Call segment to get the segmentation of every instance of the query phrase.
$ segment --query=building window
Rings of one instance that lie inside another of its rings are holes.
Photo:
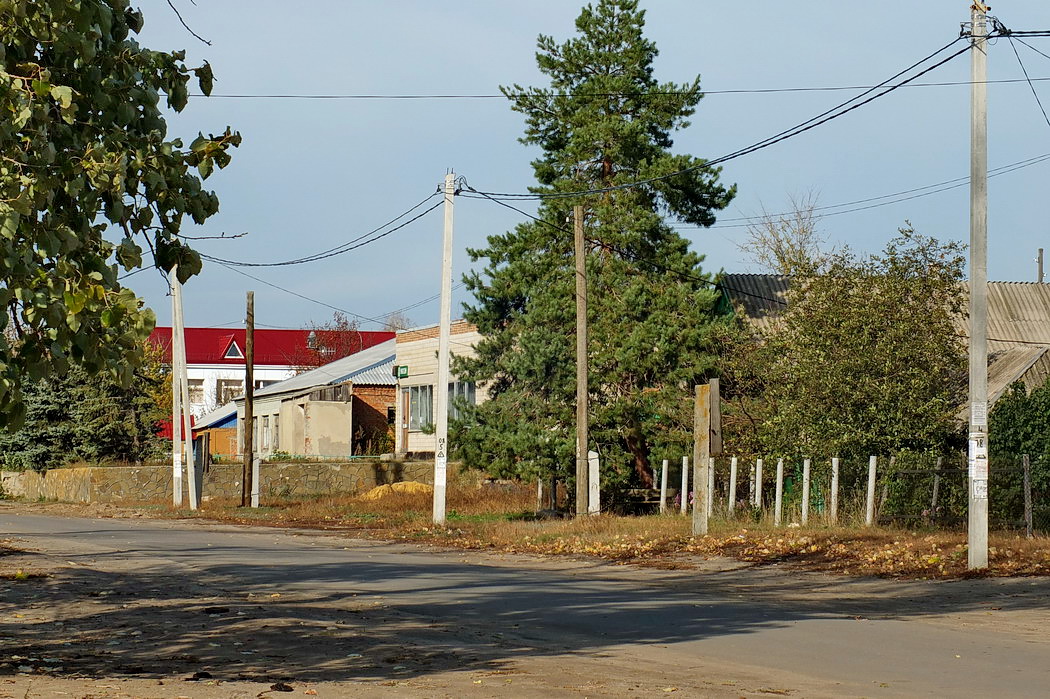
[[[270,416],[264,416],[262,422],[262,448],[264,451],[269,449],[271,441],[270,420]]]
[[[433,425],[433,386],[426,385],[409,387],[409,429],[418,431]]]
[[[471,406],[476,404],[476,395],[475,384],[472,382],[459,382],[449,383],[449,417],[454,420],[459,419],[463,416],[462,406],[470,405]]]
[[[252,446],[253,452],[258,452],[260,439],[259,428],[259,422],[258,417],[253,417],[252,422]]]
[[[228,403],[243,394],[243,380],[237,379],[218,379],[216,382],[216,398],[217,402],[220,406]]]
[[[261,389],[274,384],[278,382],[278,380],[267,380],[254,380],[253,384],[256,390]]]
[[[245,358],[243,354],[235,341],[232,341],[223,356],[224,358],[239,359]]]
[[[188,387],[189,400],[191,404],[200,404],[204,403],[204,379],[189,379],[187,383]]]
[[[277,452],[280,448],[279,429],[279,416],[274,414],[273,419],[273,427],[272,440],[273,450]]]

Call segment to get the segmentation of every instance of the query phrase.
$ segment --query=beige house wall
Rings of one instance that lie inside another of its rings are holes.
[[[414,386],[435,385],[437,369],[438,333],[439,329],[437,325],[397,332],[395,365],[408,368],[408,377],[399,377],[396,401],[395,449],[398,454],[435,452],[435,438],[433,434],[426,434],[420,430],[408,430],[408,416],[405,409],[405,390]],[[462,320],[455,320],[451,325],[450,349],[453,356],[470,357],[475,356],[474,346],[482,339],[475,326]],[[483,386],[475,386],[475,400],[480,403],[488,398]],[[455,382],[459,378],[452,374],[449,382]]]

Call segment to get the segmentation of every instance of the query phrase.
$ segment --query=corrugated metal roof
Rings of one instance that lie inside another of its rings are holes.
[[[357,372],[345,378],[344,380],[350,380],[357,385],[384,386],[393,386],[397,385],[397,379],[393,376],[392,371],[395,359],[391,358],[375,366]]]
[[[734,306],[742,307],[747,316],[759,330],[767,329],[771,321],[783,313],[787,306],[787,294],[791,277],[784,275],[756,274],[726,274],[719,281],[720,286],[729,296]]]
[[[1021,346],[1050,346],[1050,285],[1031,282],[1007,282],[989,281],[988,286],[988,326],[989,348],[993,353]],[[725,274],[720,284],[735,305],[741,308],[760,330],[766,328],[771,320],[783,313],[787,305],[787,294],[790,284],[790,276],[765,274]],[[961,335],[969,338],[969,321],[966,313],[956,318],[956,326]],[[968,303],[968,285],[963,283],[964,309]]]
[[[253,394],[257,398],[295,392],[306,392],[317,387],[339,383],[361,372],[369,372],[387,363],[387,374],[389,379],[395,354],[395,340],[392,339],[357,353],[258,390]],[[366,383],[366,381],[354,379],[359,383]],[[241,397],[238,402],[244,402]]]
[[[236,417],[237,411],[235,402],[230,402],[206,414],[198,420],[194,421],[194,431],[199,430],[222,426],[224,422]]]

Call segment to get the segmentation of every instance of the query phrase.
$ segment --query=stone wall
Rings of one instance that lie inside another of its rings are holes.
[[[121,503],[171,501],[171,466],[158,465],[137,467],[90,467],[55,469],[39,473],[32,471],[0,471],[0,487],[5,495],[32,500],[53,500],[71,502]],[[263,463],[260,468],[260,493],[263,500],[274,498],[297,498],[331,494],[350,494],[366,491],[378,485],[409,480],[433,483],[433,462],[421,461],[404,462],[400,461],[359,460],[347,463]],[[203,499],[222,498],[239,499],[241,492],[241,464],[213,464],[203,476]],[[456,466],[449,464],[450,477]]]

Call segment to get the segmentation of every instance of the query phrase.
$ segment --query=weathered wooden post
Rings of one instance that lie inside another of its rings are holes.
[[[869,527],[874,526],[875,512],[875,499],[877,458],[874,454],[869,457],[867,489],[866,510],[865,525]]]
[[[834,457],[831,461],[832,468],[831,485],[830,520],[832,524],[838,524],[839,487],[839,475],[840,461],[838,457]]]
[[[713,506],[715,498],[715,457],[709,457],[708,482],[708,499],[707,510],[709,519],[713,514]]]
[[[660,482],[660,496],[659,513],[663,515],[666,511],[667,507],[666,507],[668,471],[668,459],[663,459],[662,464]]]
[[[687,513],[688,506],[689,462],[689,456],[682,456],[682,463],[681,484],[680,497],[680,513],[683,514]]]
[[[936,521],[941,477],[940,473],[943,462],[943,457],[939,456],[936,461],[931,501],[930,514],[929,518],[931,522]]]
[[[763,469],[763,459],[759,458],[756,462],[755,477],[754,505],[758,510],[762,510],[762,491]]]
[[[780,458],[777,463],[775,493],[774,520],[774,525],[779,527],[782,523],[783,486],[784,474],[784,459]]]
[[[728,495],[727,510],[729,517],[733,515],[735,509],[736,491],[736,484],[738,472],[738,460],[736,456],[731,458],[730,470],[730,475]]]
[[[694,493],[692,532],[694,536],[706,535],[708,531],[708,511],[710,495],[709,486],[711,421],[710,408],[710,385],[695,385],[694,410],[693,483]]]
[[[803,462],[802,504],[801,505],[801,524],[804,525],[808,524],[811,481],[811,459],[807,457]]]
[[[1028,454],[1023,454],[1023,479],[1024,501],[1024,514],[1026,526],[1026,537],[1030,539],[1033,538],[1033,514],[1031,484],[1031,469],[1030,458]]]

